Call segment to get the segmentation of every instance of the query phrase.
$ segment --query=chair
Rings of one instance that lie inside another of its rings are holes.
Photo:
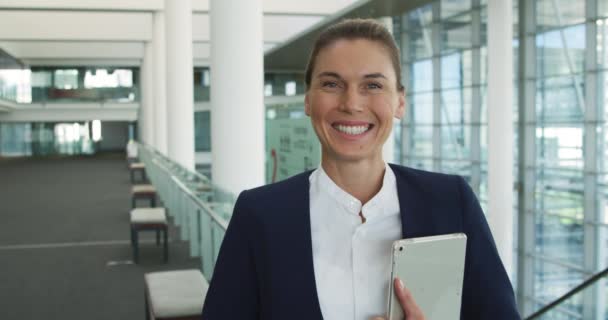
[[[156,242],[157,246],[160,245],[160,233],[163,233],[163,259],[165,263],[168,261],[168,228],[165,208],[137,208],[132,210],[130,214],[131,238],[131,243],[133,251],[133,261],[138,264],[139,252],[139,246],[138,235],[139,231],[143,231],[147,230],[156,232]]]
[[[146,319],[163,320],[200,320],[203,304],[208,288],[208,283],[203,276],[200,270],[194,269],[187,270],[169,271],[148,273],[144,275],[145,283],[145,295]]]

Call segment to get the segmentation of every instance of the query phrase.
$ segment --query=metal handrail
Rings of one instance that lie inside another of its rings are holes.
[[[530,315],[524,320],[532,320],[538,318],[549,311],[550,311],[574,295],[580,292],[589,286],[600,280],[608,275],[608,268],[607,268],[593,275],[589,278],[580,284],[552,302]]]
[[[167,213],[174,218],[173,221],[179,228],[180,239],[189,242],[191,257],[201,257],[201,268],[205,277],[209,280],[212,275],[220,245],[227,229],[230,214],[228,210],[224,211],[220,204],[226,205],[226,209],[235,204],[235,197],[231,194],[213,184],[210,179],[198,172],[194,172],[171,160],[150,146],[138,144],[141,161],[145,163],[148,176],[157,189],[158,195],[167,209]]]
[[[210,206],[209,204],[204,202],[198,197],[180,181],[174,176],[172,177],[180,189],[194,201],[194,202],[205,210],[213,220],[225,230],[226,230],[228,226],[228,222],[217,214]]]

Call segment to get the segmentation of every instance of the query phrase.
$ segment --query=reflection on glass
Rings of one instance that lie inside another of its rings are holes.
[[[420,94],[415,94],[408,97],[408,101],[410,101],[410,111],[412,115],[413,123],[420,124],[433,124],[433,93],[422,93]]]
[[[132,102],[137,101],[139,88],[136,79],[137,68],[87,67],[31,67],[31,102],[35,103],[60,102]]]
[[[441,12],[441,18],[443,19],[451,17],[460,14],[460,13],[469,11],[471,8],[471,0],[440,0],[439,4]]]
[[[0,123],[0,156],[9,157],[36,156],[55,155],[55,154],[66,155],[93,154],[96,150],[96,142],[100,140],[94,140],[95,136],[95,130],[92,130],[90,122],[81,123],[77,122],[75,123]],[[93,133],[93,137],[91,137],[91,130]]]
[[[441,51],[449,51],[457,49],[466,49],[471,47],[473,42],[472,39],[472,27],[470,14],[466,14],[444,21],[442,25],[441,47]]]
[[[472,86],[472,53],[470,49],[465,51],[461,51],[446,55],[441,57],[441,84],[442,88],[455,88],[465,86]]]
[[[561,29],[541,33],[536,36],[537,58],[537,74],[542,77],[553,75],[574,74],[584,71],[585,62],[586,34],[586,26],[581,24]]]
[[[305,93],[305,88],[304,75],[301,73],[265,73],[264,77],[265,87],[265,96],[280,96],[299,95]]]
[[[538,164],[548,167],[553,167],[576,168],[582,169],[583,165],[583,154],[582,150],[583,138],[583,129],[580,127],[541,127],[536,129],[537,144],[538,146],[537,150]]]
[[[411,68],[410,89],[412,93],[425,92],[432,91],[433,87],[433,78],[432,59],[425,59],[427,60],[422,60],[412,63]]]
[[[411,137],[410,148],[410,152],[413,157],[426,157],[430,159],[433,155],[433,127],[425,125],[417,125],[411,127],[409,132]],[[432,169],[432,165],[427,168],[428,169]]]
[[[471,88],[461,88],[463,89],[443,90],[441,94],[441,123],[446,125],[471,124],[472,108],[472,92]]]
[[[535,2],[536,6],[536,16],[537,26],[540,30],[558,28],[568,25],[581,23],[585,21],[585,8],[586,6],[585,1],[559,0],[538,0]]]
[[[536,294],[535,300],[543,306],[569,291],[585,279],[585,275],[578,271],[543,260],[536,260],[534,271],[535,285],[534,290]],[[582,313],[582,302],[579,296],[568,301],[568,304],[562,306],[567,310],[579,315]],[[549,320],[554,318],[545,318]]]
[[[442,157],[450,159],[470,160],[470,147],[471,143],[470,139],[471,133],[471,127],[459,125],[447,126],[441,126],[441,147]]]
[[[195,122],[194,126],[195,130],[195,151],[200,152],[206,152],[211,151],[210,111],[199,111],[195,113]]]
[[[193,90],[194,94],[194,101],[198,102],[203,101],[210,101],[210,75],[209,68],[203,68],[195,67],[194,72],[193,78],[194,82]]]

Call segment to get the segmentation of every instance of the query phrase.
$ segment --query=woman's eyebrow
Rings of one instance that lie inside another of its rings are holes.
[[[333,77],[338,79],[342,79],[340,75],[334,72],[333,72],[325,71],[327,72],[322,72],[317,75],[318,79],[320,77],[326,76]]]
[[[368,74],[364,75],[364,78],[382,78],[386,79],[388,78],[381,73],[371,73],[373,74]]]

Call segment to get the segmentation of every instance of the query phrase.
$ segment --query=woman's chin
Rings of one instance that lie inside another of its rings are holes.
[[[333,162],[341,163],[365,162],[382,160],[382,156],[381,152],[377,154],[369,150],[365,150],[361,148],[351,150],[334,150],[333,152],[329,152],[327,157],[323,157]]]

